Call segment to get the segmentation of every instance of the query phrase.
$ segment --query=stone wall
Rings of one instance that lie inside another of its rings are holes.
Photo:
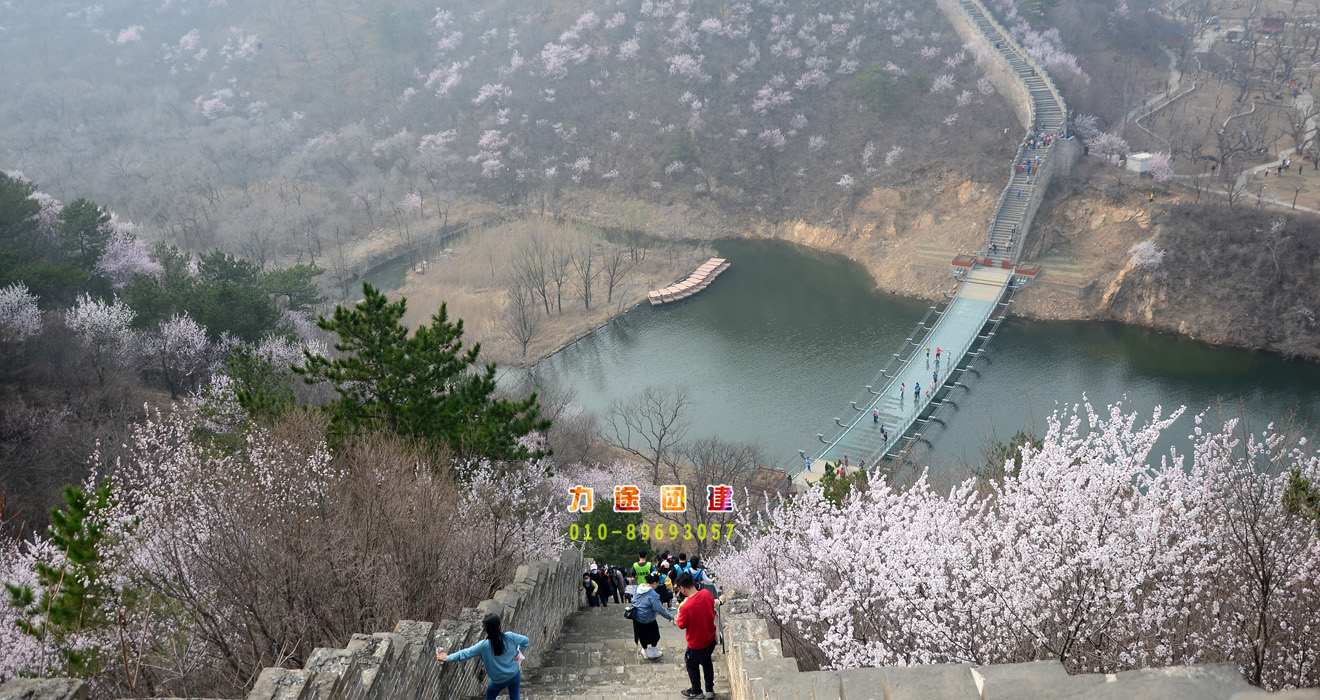
[[[504,629],[530,637],[527,664],[536,664],[557,639],[565,618],[578,609],[577,589],[584,564],[579,549],[570,549],[557,561],[536,562],[519,567],[512,584],[472,608],[465,609],[458,619],[439,622],[400,621],[392,632],[355,635],[345,649],[315,649],[303,669],[266,668],[260,676],[246,700],[450,700],[483,695],[486,680],[482,664],[476,660],[445,665],[435,660],[436,651],[456,652],[483,639],[481,620],[488,613],[500,614]]]
[[[1034,120],[1034,102],[1031,98],[1025,83],[1016,73],[962,8],[958,0],[936,0],[937,5],[948,19],[963,42],[972,44],[975,48],[973,54],[996,88],[1010,104],[1024,129],[1029,129]]]
[[[481,620],[488,613],[500,614],[504,629],[530,637],[527,664],[537,664],[555,643],[565,618],[579,608],[578,586],[584,563],[579,549],[570,549],[557,561],[536,562],[519,567],[512,583],[475,607],[464,609],[457,620],[434,622],[400,621],[392,632],[354,635],[345,649],[315,648],[303,669],[266,668],[261,674],[246,700],[453,700],[483,695],[486,681],[483,665],[477,660],[443,665],[434,658],[437,651],[455,652],[483,639]],[[0,700],[85,700],[88,692],[81,681],[69,679],[14,679],[0,688]]]
[[[1022,241],[1023,250],[1030,250],[1030,245],[1039,240],[1039,235],[1034,242],[1030,237],[1034,218],[1045,198],[1053,179],[1058,176],[1065,176],[1071,173],[1075,163],[1080,156],[1082,148],[1079,140],[1075,138],[1068,139],[1056,139],[1047,150],[1048,154],[1044,166],[1040,168],[1020,225],[1020,229],[1028,233],[1028,238]]]
[[[1320,692],[1311,691],[1271,694],[1252,688],[1232,663],[1136,670],[1114,674],[1069,675],[1057,660],[981,666],[954,664],[800,672],[794,659],[784,657],[779,639],[771,637],[767,622],[753,611],[745,591],[727,590],[728,603],[722,609],[732,700],[980,700],[1060,698],[1091,700],[1122,698],[1129,700],[1281,700],[1320,700]]]

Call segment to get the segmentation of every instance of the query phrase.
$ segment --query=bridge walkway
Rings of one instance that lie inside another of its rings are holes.
[[[811,482],[824,474],[827,464],[876,465],[883,458],[905,454],[921,435],[920,430],[946,404],[949,394],[992,338],[1017,289],[1013,284],[1033,213],[1040,202],[1061,139],[1066,138],[1066,105],[1046,73],[987,11],[981,0],[958,0],[958,5],[999,54],[1009,70],[1015,73],[1030,101],[1030,125],[1010,167],[1010,180],[1001,194],[987,231],[985,248],[976,258],[961,256],[976,261],[943,311],[933,307],[900,349],[883,366],[880,373],[834,422],[833,437],[817,434],[821,447],[810,457],[801,449],[799,462],[787,470],[797,483]],[[1041,135],[1049,135],[1050,146],[1044,146]],[[928,325],[931,315],[939,317]]]
[[[805,459],[798,471],[807,471],[811,474],[824,474],[824,463],[839,464],[847,457],[852,467],[862,463],[873,465],[883,458],[905,449],[903,439],[918,422],[941,403],[941,392],[953,386],[955,376],[966,369],[966,360],[995,312],[1007,303],[1002,301],[1015,274],[1012,269],[980,268],[971,271],[960,285],[956,295],[944,310],[932,312],[938,316],[933,325],[919,324],[917,333],[906,341],[902,351],[893,355],[881,373],[860,399],[852,402],[846,416],[836,419],[837,433],[827,441],[822,433],[818,438],[824,444],[813,458],[809,470]]]

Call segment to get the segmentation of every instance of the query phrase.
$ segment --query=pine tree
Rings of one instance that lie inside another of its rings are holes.
[[[38,582],[36,587],[7,584],[12,606],[23,610],[17,625],[24,633],[49,642],[60,651],[65,667],[47,670],[55,674],[83,677],[94,674],[100,667],[97,648],[85,648],[78,636],[88,631],[107,628],[112,624],[106,607],[114,592],[107,578],[100,550],[105,539],[104,526],[98,516],[111,506],[111,489],[105,485],[90,493],[71,485],[64,488],[65,509],[53,509],[48,533],[50,545],[64,557],[55,564],[38,560],[34,567]]]
[[[318,318],[318,326],[339,336],[335,349],[342,355],[334,360],[307,352],[305,365],[293,368],[309,383],[331,382],[340,398],[328,407],[332,414],[331,434],[341,438],[354,433],[384,428],[432,447],[452,450],[460,456],[504,460],[535,458],[548,454],[545,450],[528,448],[519,438],[548,428],[551,421],[541,418],[536,393],[521,402],[494,398],[496,365],[490,362],[481,371],[474,370],[481,344],[463,350],[463,320],[450,323],[444,304],[429,325],[420,326],[411,337],[401,321],[406,309],[406,298],[390,304],[382,292],[364,282],[364,299],[353,308],[337,307],[332,319]]]

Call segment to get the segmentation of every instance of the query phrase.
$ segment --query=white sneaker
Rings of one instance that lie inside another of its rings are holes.
[[[715,694],[713,691],[709,691],[704,693],[704,698],[708,700],[715,698]]]

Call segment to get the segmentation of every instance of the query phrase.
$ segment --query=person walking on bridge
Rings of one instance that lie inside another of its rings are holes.
[[[877,423],[878,424],[879,417],[878,416],[878,409],[873,409],[873,423]]]
[[[900,404],[902,404],[905,397],[905,383],[900,383],[900,390],[899,392]]]
[[[486,700],[493,700],[507,688],[510,700],[520,700],[521,662],[524,657],[523,652],[529,648],[530,642],[528,637],[511,632],[505,633],[501,631],[501,621],[498,615],[490,614],[485,616],[482,625],[487,638],[472,646],[453,653],[437,652],[436,659],[443,663],[463,661],[478,656],[482,661],[488,680],[485,696]]]

